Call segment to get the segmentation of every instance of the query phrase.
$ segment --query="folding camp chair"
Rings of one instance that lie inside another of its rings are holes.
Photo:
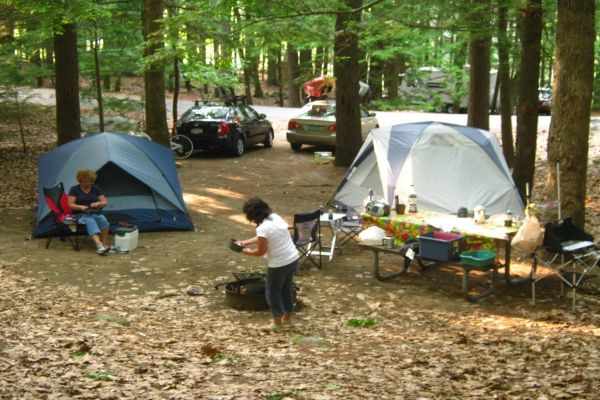
[[[343,248],[347,244],[359,241],[357,239],[358,235],[361,231],[362,227],[362,220],[358,216],[354,217],[349,217],[341,221],[336,227],[339,233],[338,242],[338,247]]]
[[[294,215],[292,239],[296,247],[301,254],[302,263],[298,266],[301,268],[308,261],[317,268],[321,269],[322,265],[321,255],[320,222],[320,217],[321,213],[320,208],[310,212],[298,213]]]
[[[563,293],[565,284],[573,290],[572,309],[575,313],[576,297],[576,291],[581,285],[585,278],[589,277],[591,271],[600,264],[600,251],[594,247],[594,238],[573,224],[570,217],[554,222],[546,223],[542,250],[533,254],[532,273],[532,301],[535,306],[535,283],[549,275],[535,276],[538,263],[547,268],[560,278],[561,284],[561,297]]]
[[[61,241],[68,240],[76,251],[80,250],[78,238],[79,230],[79,226],[76,221],[72,216],[72,211],[68,203],[68,197],[64,190],[64,186],[62,182],[55,186],[50,188],[43,188],[43,191],[46,203],[53,213],[52,226],[47,238],[46,247],[48,249],[54,236],[60,237]]]

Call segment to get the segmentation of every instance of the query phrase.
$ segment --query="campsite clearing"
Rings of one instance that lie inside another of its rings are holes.
[[[239,207],[249,195],[261,195],[288,221],[294,212],[309,210],[330,197],[346,171],[338,166],[315,164],[311,147],[294,154],[279,129],[272,150],[250,149],[244,157],[235,160],[216,154],[194,156],[179,163],[178,171],[185,201],[198,231],[141,233],[139,247],[130,253],[97,257],[88,241],[80,253],[57,240],[46,250],[44,240],[25,240],[34,227],[35,165],[14,151],[2,151],[5,178],[17,174],[9,190],[2,190],[0,274],[1,311],[0,316],[0,398],[55,398],[70,396],[81,399],[112,398],[169,398],[263,399],[286,393],[294,399],[437,398],[563,398],[594,399],[599,391],[600,356],[599,349],[600,305],[598,297],[587,292],[578,301],[579,313],[571,315],[569,299],[558,299],[559,285],[555,279],[542,280],[537,288],[538,307],[531,307],[529,286],[509,287],[500,281],[495,294],[473,305],[462,300],[460,269],[450,267],[434,268],[422,273],[417,270],[387,282],[376,281],[372,273],[372,255],[351,244],[320,270],[312,269],[297,277],[302,305],[294,328],[275,334],[256,330],[269,319],[268,312],[241,312],[223,307],[224,294],[212,286],[232,279],[231,272],[252,271],[263,266],[260,259],[244,257],[227,249],[228,238],[251,235],[254,228],[245,221]],[[380,257],[382,271],[400,268],[391,254]],[[188,296],[184,290],[193,283],[205,289],[203,296]],[[513,271],[524,275],[529,267],[515,259]],[[353,326],[352,321],[373,321],[372,326]]]

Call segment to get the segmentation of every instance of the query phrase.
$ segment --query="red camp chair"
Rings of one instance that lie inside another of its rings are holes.
[[[72,216],[72,211],[68,203],[68,197],[64,190],[63,182],[51,188],[44,188],[43,191],[46,203],[51,210],[53,215],[53,224],[49,233],[45,248],[49,248],[52,239],[56,236],[60,237],[61,241],[68,240],[75,250],[79,251],[80,248],[78,239],[79,227],[76,220]],[[74,235],[74,240],[70,237]]]

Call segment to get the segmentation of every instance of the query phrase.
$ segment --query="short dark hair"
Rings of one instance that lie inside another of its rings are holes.
[[[263,200],[257,197],[255,197],[246,201],[243,206],[243,211],[249,221],[254,222],[257,226],[261,224],[272,212],[270,206]]]

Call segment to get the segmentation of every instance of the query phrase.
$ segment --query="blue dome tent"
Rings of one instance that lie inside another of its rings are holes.
[[[36,215],[37,225],[33,232],[34,238],[47,235],[52,225],[51,211],[45,202],[43,188],[52,187],[63,181],[66,190],[77,183],[75,173],[82,168],[88,168],[96,172],[98,176],[96,184],[102,189],[110,204],[103,210],[111,225],[124,221],[136,226],[142,231],[192,230],[194,227],[184,202],[176,170],[175,161],[169,148],[140,137],[125,134],[104,132],[68,142],[42,155],[38,161],[38,207]]]

